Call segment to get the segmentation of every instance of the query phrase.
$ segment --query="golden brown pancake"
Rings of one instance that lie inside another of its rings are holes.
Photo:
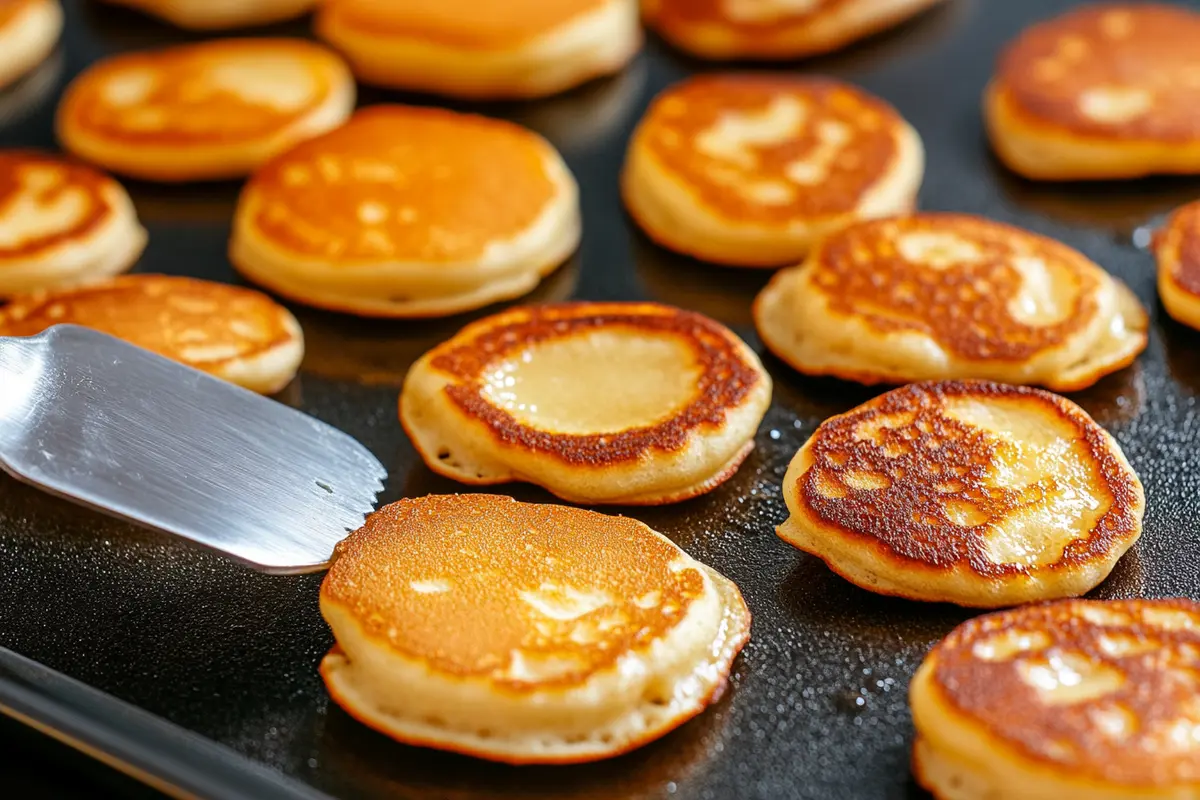
[[[1042,385],[1062,392],[1082,389],[1132,362],[1147,344],[1148,317],[1133,293],[1080,253],[1054,240],[986,219],[961,214],[923,213],[904,217],[859,223],[827,237],[802,266],[779,272],[755,302],[755,320],[762,340],[776,355],[802,372],[870,383],[900,383],[917,380],[973,378]]]
[[[674,45],[699,57],[714,59],[789,59],[826,53],[843,47],[859,39],[890,27],[935,4],[937,0],[771,0],[642,0],[643,17],[648,25]]]
[[[64,147],[79,156],[120,173],[150,180],[175,181],[239,177],[299,142],[339,126],[354,107],[355,89],[349,70],[337,56],[323,47],[297,39],[228,39],[111,57],[88,68],[68,88],[57,113],[58,136]]]
[[[557,152],[539,136],[509,122],[437,109],[400,106],[375,106],[359,112],[344,127],[292,149],[256,173],[243,192],[235,219],[231,258],[241,273],[278,293],[315,306],[369,316],[419,317],[450,314],[525,294],[576,250],[580,233],[577,185]]]
[[[1125,178],[1157,173],[1200,173],[1200,66],[1196,62],[1196,42],[1200,37],[1200,13],[1172,5],[1092,3],[1027,29],[1005,50],[984,100],[991,140],[998,155],[1012,169],[1030,178],[1051,180]]]
[[[469,484],[488,485],[518,480],[539,484],[564,499],[584,503],[659,504],[683,500],[709,491],[731,476],[753,447],[753,437],[771,399],[771,381],[753,352],[727,328],[699,314],[650,303],[570,303],[513,309],[470,324],[451,339],[423,356],[410,371],[400,398],[400,419],[426,464],[436,472]]]
[[[924,153],[918,134],[888,104],[850,85],[819,78],[755,75],[711,75],[691,78],[666,90],[654,100],[631,140],[622,179],[623,198],[631,214],[652,239],[667,247],[706,260],[738,266],[772,267],[799,261],[820,237],[856,220],[900,213],[912,209],[923,173]]]
[[[1200,200],[1179,208],[1170,218],[1167,223],[1155,236],[1154,247],[1158,262],[1158,284],[1160,297],[1169,314],[1178,322],[1200,330]]]
[[[105,0],[110,3],[131,7],[159,17],[182,28],[207,31],[269,24],[301,16],[314,8],[320,0]]]
[[[1033,800],[1106,800],[1195,797],[1200,791],[1200,704],[1195,686],[1200,677],[1200,605],[1190,600],[1069,601],[1031,606],[976,618],[958,627],[929,653],[911,684],[910,697],[917,734],[913,762],[917,780],[940,800],[965,800],[982,797],[1018,797]]]
[[[6,87],[45,61],[54,49],[60,37],[63,25],[63,12],[59,0],[0,0],[0,88]]]
[[[793,460],[784,479],[784,495],[791,517],[777,530],[782,539],[824,560],[834,571],[863,588],[883,594],[969,606],[994,607],[1083,594],[1101,582],[1140,534],[1144,503],[1143,487],[1113,438],[1072,402],[1042,390],[973,381],[915,384],[895,390],[822,424]]]
[[[0,308],[0,336],[32,336],[56,324],[74,324],[96,329],[200,370],[263,393],[274,393],[292,381],[303,354],[303,338],[298,324],[288,311],[260,293],[238,287],[181,277],[158,275],[130,275],[77,287],[16,297],[9,305]]]
[[[335,702],[360,721],[398,740],[513,763],[572,763],[612,757],[658,738],[700,712],[722,694],[734,658],[749,637],[750,614],[735,585],[638,521],[563,506],[522,504],[498,495],[409,498],[381,509],[339,546],[321,589],[321,608],[339,643],[322,661],[321,673]]]

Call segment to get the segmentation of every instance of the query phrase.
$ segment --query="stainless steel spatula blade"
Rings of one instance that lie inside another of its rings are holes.
[[[295,573],[319,569],[328,563],[334,546],[370,512],[387,473],[377,459],[353,438],[305,414],[97,331],[60,324],[32,338],[0,338],[0,466],[18,478],[55,494],[141,524],[184,537],[268,573]]]

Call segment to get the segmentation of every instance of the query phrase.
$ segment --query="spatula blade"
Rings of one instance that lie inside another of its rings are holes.
[[[73,325],[59,325],[28,339],[0,339],[0,463],[15,476],[55,494],[141,524],[184,537],[268,573],[294,573],[318,570],[328,563],[334,546],[371,511],[387,471],[365,447],[344,433],[301,412],[99,332]]]

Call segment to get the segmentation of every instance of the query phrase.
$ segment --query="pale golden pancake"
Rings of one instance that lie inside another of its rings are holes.
[[[736,266],[773,267],[794,263],[807,254],[819,238],[856,220],[896,214],[912,210],[924,171],[924,150],[917,132],[886,103],[855,87],[827,79],[746,74],[698,76],[671,87],[655,99],[631,139],[622,178],[622,193],[627,209],[651,239],[664,246],[705,260]]]
[[[890,27],[934,5],[939,0],[642,0],[643,18],[649,26],[674,45],[699,57],[713,59],[770,59],[783,60],[820,54],[839,49],[857,40]]]
[[[1158,282],[1159,294],[1165,308],[1176,321],[1200,330],[1200,200],[1186,205],[1174,212],[1166,224],[1155,236],[1154,247],[1158,262]]]
[[[976,618],[957,628],[928,654],[911,684],[910,697],[917,737],[912,758],[917,780],[939,800],[1011,797],[1026,800],[1180,800],[1200,796],[1200,697],[1195,689],[1200,676],[1200,606],[1192,600],[1067,601],[1026,607]]]
[[[1195,55],[1200,36],[1200,13],[1174,5],[1093,3],[1027,29],[1005,51],[984,97],[985,115],[992,144],[999,157],[1013,170],[1032,179],[1058,180],[1129,178],[1158,173],[1200,174],[1200,66]]]
[[[780,358],[804,373],[835,376],[864,383],[901,383],[918,380],[975,378],[1044,386],[1059,391],[1076,391],[1133,362],[1146,345],[1149,319],[1134,294],[1077,251],[1051,239],[982,218],[958,214],[926,213],[856,224],[826,238],[803,265],[779,272],[755,302],[755,320],[762,341]]]
[[[228,39],[111,57],[88,68],[68,88],[57,113],[57,132],[63,146],[80,157],[120,173],[149,180],[178,181],[240,177],[299,142],[341,125],[351,113],[355,100],[354,80],[342,60],[323,47],[297,39]]]
[[[369,515],[363,527],[339,545],[321,589],[321,609],[338,642],[320,666],[332,698],[353,717],[400,741],[513,763],[576,763],[615,756],[662,736],[714,703],[723,691],[734,659],[749,637],[750,615],[737,586],[640,522],[562,506],[526,504],[491,494],[404,499]]]
[[[436,472],[467,484],[488,485],[518,480],[535,483],[565,499],[579,503],[656,504],[680,501],[709,491],[731,476],[753,447],[753,438],[771,399],[771,381],[755,354],[730,330],[699,314],[650,303],[572,303],[513,309],[475,322],[421,358],[408,373],[400,399],[400,420],[427,465]]]
[[[581,228],[577,184],[556,150],[538,135],[509,122],[438,109],[381,105],[362,110],[340,129],[300,145],[259,170],[245,187],[236,213],[230,255],[235,266],[250,279],[278,293],[310,305],[367,316],[422,317],[446,315],[523,295],[568,258],[578,245]]]
[[[0,298],[112,276],[130,268],[142,253],[147,238],[127,193],[117,182],[90,167],[32,150],[0,150]]]
[[[514,0],[480,3],[470,0],[340,0],[323,5],[316,24],[318,34],[345,54],[358,77],[367,83],[472,98],[517,98],[540,97],[568,89],[596,77],[617,72],[635,56],[642,42],[636,0]]]
[[[182,28],[197,30],[213,30],[263,25],[294,18],[303,15],[317,6],[320,0],[105,0],[110,3],[131,7],[156,16]]]
[[[74,324],[96,329],[189,366],[267,395],[279,391],[292,380],[303,356],[303,337],[298,323],[286,309],[256,291],[212,282],[165,275],[129,275],[81,286],[20,296],[0,309],[0,336],[32,336],[56,324]]]
[[[1074,403],[1042,390],[971,381],[915,384],[895,390],[822,424],[792,461],[784,480],[784,495],[791,517],[777,529],[780,538],[824,560],[834,571],[866,590],[913,599],[980,607],[996,607],[1083,594],[1101,582],[1141,533],[1144,504],[1143,488],[1115,440]]]
[[[59,0],[0,0],[0,88],[6,87],[38,66],[51,54],[61,35],[63,24],[63,12]]]

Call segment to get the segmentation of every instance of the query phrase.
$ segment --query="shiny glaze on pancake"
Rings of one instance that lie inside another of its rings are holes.
[[[318,17],[318,28],[333,26],[355,30],[367,35],[384,37],[392,35],[456,47],[480,49],[501,49],[518,46],[570,23],[577,18],[603,7],[607,0],[508,0],[482,3],[473,0],[339,0],[324,6]]]
[[[376,106],[357,112],[345,126],[304,143],[269,163],[252,177],[245,194],[259,203],[252,225],[273,244],[292,252],[327,259],[334,265],[389,260],[448,262],[480,258],[491,244],[512,239],[536,222],[559,192],[547,171],[548,145],[536,135],[512,123],[438,109],[397,106]]]
[[[858,223],[828,237],[809,262],[815,266],[814,279],[834,312],[858,318],[882,333],[912,331],[929,336],[949,352],[967,359],[1021,361],[1060,345],[1091,323],[1098,311],[1095,295],[1103,276],[1083,255],[1053,240],[997,222],[959,214],[923,213],[912,216]],[[1015,317],[1009,306],[1021,293],[1025,280],[1013,260],[1019,257],[1041,258],[1073,289],[1073,299],[1062,318],[1048,324],[1030,324]],[[913,236],[925,244],[929,258],[909,259],[899,248],[903,238]],[[953,249],[965,245],[973,251],[967,262]],[[932,266],[936,257],[944,266]]]
[[[69,86],[59,110],[60,122],[89,135],[129,145],[225,145],[274,136],[325,103],[335,89],[330,72],[341,67],[334,54],[319,46],[297,39],[230,39],[115,56],[92,66]],[[111,94],[119,94],[121,102],[112,102]]]
[[[675,627],[686,615],[689,605],[706,590],[698,567],[671,568],[687,556],[638,521],[562,506],[525,504],[496,495],[452,495],[400,500],[370,515],[363,526],[338,545],[333,564],[321,587],[322,600],[345,606],[370,637],[446,676],[487,679],[494,687],[514,693],[577,686],[599,671],[613,668],[625,653],[645,647]]]
[[[890,392],[849,413],[825,421],[812,438],[812,466],[798,480],[798,498],[808,512],[844,536],[878,542],[898,558],[943,570],[963,565],[985,578],[1048,569],[1063,569],[1104,556],[1139,530],[1140,493],[1135,479],[1113,454],[1105,432],[1080,410],[1054,394],[1032,388],[973,381],[913,384]],[[1111,505],[1088,534],[1067,544],[1059,560],[1032,568],[1017,563],[999,563],[989,558],[984,530],[1025,506],[1039,504],[1057,488],[1052,475],[1021,489],[988,485],[1001,449],[1014,446],[988,432],[943,413],[943,404],[956,398],[1017,401],[1035,405],[1070,424],[1099,474],[1102,485],[1091,487],[1097,495],[1106,495]]]
[[[110,219],[113,210],[105,194],[106,188],[116,186],[110,178],[88,166],[34,151],[0,151],[0,227],[6,234],[0,241],[0,265],[5,260],[24,260],[61,245],[86,238]],[[31,207],[44,216],[39,230],[30,231],[26,236],[18,236],[30,223]],[[50,221],[49,216],[66,218]]]
[[[863,195],[877,183],[894,162],[903,121],[888,104],[850,85],[819,78],[720,75],[695,77],[664,91],[649,108],[634,146],[643,146],[706,207],[719,215],[736,221],[787,226],[796,219],[839,214],[854,210]],[[704,144],[732,135],[738,144]],[[801,168],[788,174],[794,164]]]
[[[996,76],[997,86],[1010,94],[1018,112],[1074,132],[1116,139],[1147,139],[1157,141],[1186,141],[1200,138],[1200,65],[1196,57],[1200,31],[1200,14],[1184,8],[1157,4],[1140,5],[1092,4],[1028,29],[1003,53]]]
[[[1172,263],[1170,277],[1177,287],[1200,298],[1200,200],[1183,206],[1173,213],[1168,222],[1155,236],[1155,249],[1161,259],[1168,258]]]
[[[72,323],[99,330],[199,369],[213,370],[235,361],[252,358],[296,339],[295,333],[284,325],[284,309],[258,292],[228,285],[173,276],[151,275],[130,275],[80,287],[38,293],[17,298],[0,309],[0,336],[32,336],[55,324]]]
[[[1128,786],[1149,787],[1200,782],[1200,741],[1194,732],[1200,728],[1200,604],[1181,600],[1070,601],[1029,606],[976,618],[957,628],[932,651],[934,686],[941,698],[990,735],[1054,772]]]
[[[649,451],[668,452],[686,447],[692,431],[707,426],[721,426],[727,410],[738,405],[761,379],[755,368],[743,359],[733,334],[721,325],[701,315],[651,303],[570,303],[521,308],[474,323],[432,352],[432,367],[456,379],[444,391],[463,413],[486,424],[493,436],[507,445],[553,456],[572,465],[598,466],[633,461]],[[562,434],[531,427],[487,400],[482,382],[489,368],[505,357],[512,357],[539,344],[607,329],[643,332],[648,335],[668,336],[684,344],[692,353],[700,369],[694,393],[689,403],[657,424],[604,433]]]

